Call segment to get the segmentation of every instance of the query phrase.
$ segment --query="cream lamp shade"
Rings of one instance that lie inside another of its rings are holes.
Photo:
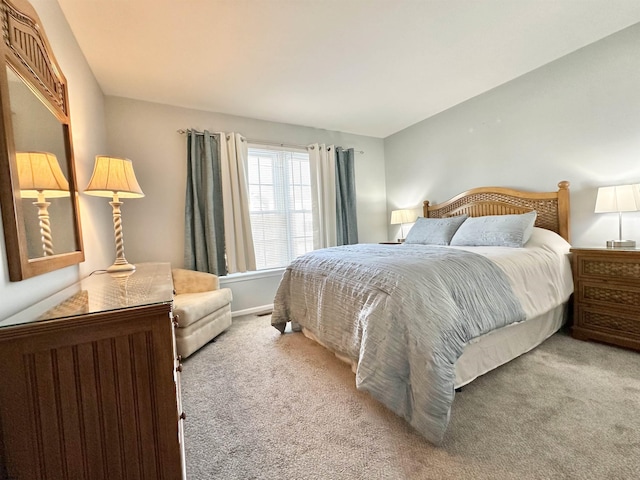
[[[398,210],[393,210],[391,213],[391,224],[401,224],[401,238],[398,239],[399,242],[404,242],[405,237],[404,232],[404,223],[414,223],[417,219],[418,216],[416,211],[411,209],[400,209]]]
[[[116,248],[116,259],[113,265],[107,268],[107,272],[114,273],[129,274],[136,266],[128,263],[124,255],[124,245],[121,216],[121,198],[139,198],[145,196],[137,181],[131,160],[124,158],[97,155],[93,173],[85,192],[89,195],[104,197],[112,197],[110,204],[112,206]]]
[[[47,152],[16,152],[16,156],[21,197],[26,198],[53,198],[66,197],[70,196],[69,188],[69,184],[62,171],[55,155]]]
[[[612,248],[635,248],[636,244],[635,240],[622,240],[622,212],[627,212],[640,211],[640,185],[628,185],[601,187],[598,190],[595,208],[595,213],[613,213],[617,212],[619,216],[619,240],[607,240],[606,246]]]
[[[402,209],[398,210],[393,210],[391,213],[391,224],[395,224],[414,223],[417,219],[418,216],[415,210],[407,209]]]
[[[131,160],[124,158],[105,156],[97,156],[92,176],[84,192],[89,195],[104,197],[135,198],[145,197],[137,181]]]

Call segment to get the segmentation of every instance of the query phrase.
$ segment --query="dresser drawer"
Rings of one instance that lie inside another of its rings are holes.
[[[625,337],[633,337],[640,340],[640,319],[637,314],[633,314],[628,312],[621,312],[609,309],[588,307],[580,305],[577,310],[575,318],[576,324],[578,328],[615,334],[621,334]]]
[[[606,282],[598,282],[580,281],[577,286],[576,293],[580,302],[595,303],[615,307],[613,306],[629,307],[638,310],[640,303],[640,288],[635,286],[621,285],[616,283]]]
[[[628,258],[617,257],[614,255],[610,255],[606,258],[599,256],[578,255],[576,261],[576,273],[578,277],[583,279],[592,278],[607,278],[640,282],[640,257]]]

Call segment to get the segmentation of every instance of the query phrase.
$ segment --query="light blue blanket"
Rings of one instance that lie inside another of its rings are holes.
[[[272,324],[282,332],[287,321],[294,321],[305,327],[330,349],[357,362],[356,385],[405,419],[431,442],[441,444],[447,425],[454,396],[455,363],[469,340],[497,328],[526,319],[525,315],[505,275],[499,267],[486,257],[463,250],[417,245],[383,245],[362,244],[318,250],[299,257],[286,269],[275,298]]]

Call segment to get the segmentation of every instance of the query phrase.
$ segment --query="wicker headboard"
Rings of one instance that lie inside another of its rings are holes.
[[[558,190],[554,192],[529,192],[500,187],[481,187],[472,189],[459,194],[447,201],[431,206],[428,201],[424,201],[423,210],[424,217],[431,218],[442,218],[466,214],[472,217],[488,215],[520,214],[536,210],[537,214],[535,226],[554,231],[570,243],[569,220],[569,181],[560,181],[558,185]]]

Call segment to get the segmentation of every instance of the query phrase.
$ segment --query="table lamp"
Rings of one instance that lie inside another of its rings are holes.
[[[391,213],[391,224],[401,224],[401,235],[403,237],[397,240],[402,243],[405,239],[404,230],[404,223],[414,223],[417,219],[418,216],[415,210],[409,209],[402,209],[398,210],[393,210]]]
[[[636,244],[635,240],[622,240],[622,212],[640,211],[640,185],[623,185],[619,186],[600,187],[598,190],[595,208],[595,213],[606,213],[617,212],[619,216],[619,240],[608,240],[605,245],[609,248],[635,248]]]
[[[48,208],[51,204],[45,198],[57,198],[70,196],[69,185],[54,154],[46,152],[16,152],[20,190],[21,198],[33,198],[38,199],[33,203],[38,209],[38,217],[44,257],[54,255],[53,244]]]
[[[136,179],[131,160],[123,158],[97,155],[92,176],[84,192],[89,195],[105,197],[111,197],[113,201],[109,202],[113,209],[113,218],[115,234],[116,252],[116,259],[113,265],[106,270],[110,273],[125,272],[135,270],[135,265],[128,263],[124,255],[124,244],[121,217],[121,198],[136,198],[145,197]]]

